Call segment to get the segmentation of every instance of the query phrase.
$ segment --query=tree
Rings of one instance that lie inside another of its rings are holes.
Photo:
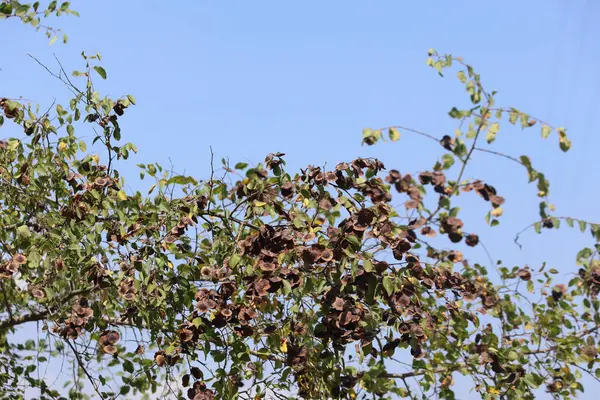
[[[134,144],[123,142],[119,122],[136,100],[130,95],[114,99],[98,94],[93,81],[108,78],[98,56],[83,55],[85,69],[73,72],[47,70],[74,94],[70,102],[39,113],[34,105],[2,97],[0,123],[22,128],[25,136],[0,141],[0,308],[0,380],[4,398],[21,399],[30,388],[41,398],[114,398],[131,395],[198,399],[323,398],[454,398],[453,380],[461,374],[471,379],[473,389],[488,399],[527,399],[545,391],[557,398],[572,398],[582,389],[581,374],[598,377],[596,339],[600,322],[599,306],[600,270],[596,247],[583,249],[577,256],[580,273],[566,283],[554,284],[556,270],[499,267],[499,279],[489,278],[486,266],[468,260],[469,247],[481,246],[479,236],[468,228],[473,212],[455,207],[457,197],[477,195],[490,206],[485,218],[491,228],[499,224],[504,199],[489,182],[468,179],[466,169],[474,152],[487,152],[523,166],[540,199],[540,216],[528,229],[557,229],[562,221],[590,232],[594,243],[600,239],[600,226],[583,221],[551,216],[548,181],[526,156],[514,156],[479,147],[482,141],[493,143],[503,123],[540,129],[542,137],[557,136],[561,151],[571,148],[566,132],[516,109],[495,106],[496,93],[485,90],[479,75],[461,59],[429,50],[428,64],[440,73],[455,69],[469,96],[470,109],[452,108],[449,115],[461,125],[455,136],[439,137],[400,126],[362,132],[366,145],[412,133],[439,142],[441,155],[429,170],[413,176],[386,167],[377,159],[357,158],[328,169],[310,166],[294,174],[286,171],[283,153],[269,154],[261,165],[223,163],[221,176],[211,164],[210,178],[204,181],[171,172],[156,164],[140,165],[140,178],[154,181],[149,193],[128,193],[115,165],[138,151]],[[55,362],[64,356],[78,374],[62,391],[45,378],[43,364]],[[10,1],[0,5],[0,15],[39,26],[39,6]],[[17,334],[28,324],[37,328],[37,338],[23,343]],[[53,0],[43,13],[72,13],[67,2],[59,6]],[[90,144],[77,138],[75,131],[91,128],[97,133]]]

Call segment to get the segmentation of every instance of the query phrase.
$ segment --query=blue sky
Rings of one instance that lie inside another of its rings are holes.
[[[428,47],[463,57],[480,72],[487,88],[499,90],[499,104],[516,107],[555,125],[567,127],[574,145],[570,154],[560,153],[555,136],[542,142],[538,130],[505,129],[500,133],[496,148],[516,156],[531,154],[534,165],[549,177],[558,214],[599,221],[595,178],[600,108],[600,52],[598,48],[600,3],[592,0],[464,1],[443,2],[357,1],[250,2],[216,1],[106,1],[98,2],[72,1],[81,18],[63,18],[51,22],[70,36],[69,44],[48,46],[43,35],[9,20],[0,24],[0,34],[4,39],[0,75],[3,96],[22,96],[48,106],[54,98],[64,102],[69,94],[25,54],[30,53],[52,67],[55,53],[68,71],[82,67],[79,52],[101,53],[109,80],[97,84],[101,92],[115,96],[134,94],[139,104],[122,119],[124,140],[136,143],[140,151],[134,163],[159,162],[204,179],[209,176],[210,145],[218,159],[224,156],[236,161],[260,162],[268,152],[284,151],[290,170],[312,164],[332,164],[359,156],[373,156],[404,173],[429,168],[440,154],[437,145],[404,132],[399,143],[361,147],[361,130],[398,124],[438,135],[452,134],[457,124],[446,115],[451,106],[464,105],[467,98],[452,72],[444,80],[424,64]],[[527,186],[525,172],[505,160],[477,154],[465,176],[489,180],[507,200],[501,228],[486,230],[480,217],[486,208],[477,201],[473,223],[493,257],[510,265],[539,266],[543,260],[567,274],[576,271],[573,258],[578,249],[591,243],[588,236],[567,230],[523,237],[521,251],[511,242],[516,232],[536,218],[535,188]],[[135,167],[121,168],[133,188],[137,188]],[[471,255],[485,263],[488,257],[480,250]]]

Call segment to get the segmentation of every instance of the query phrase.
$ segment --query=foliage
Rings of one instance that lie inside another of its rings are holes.
[[[52,15],[58,16],[65,15],[72,15],[79,16],[77,11],[70,9],[70,2],[63,2],[59,4],[57,1],[51,1],[46,8],[40,8],[40,2],[37,1],[31,4],[12,0],[5,0],[0,3],[0,19],[17,19],[26,24],[30,25],[38,30],[42,29],[50,40],[50,44],[54,43],[58,38],[59,31],[49,26],[41,24],[41,16],[46,18]],[[65,44],[68,39],[67,34],[62,34],[62,39]]]
[[[600,273],[597,249],[585,248],[576,256],[581,272],[566,284],[554,284],[555,270],[498,267],[499,282],[490,280],[486,266],[468,261],[463,252],[482,243],[462,215],[474,212],[456,207],[457,197],[477,195],[491,206],[485,217],[491,228],[499,224],[505,200],[491,183],[466,178],[466,168],[475,152],[493,153],[523,166],[540,199],[540,217],[530,228],[538,231],[575,223],[598,239],[600,230],[596,224],[550,216],[549,183],[526,156],[514,157],[481,147],[482,140],[493,143],[503,124],[538,127],[543,138],[555,133],[563,152],[571,147],[565,131],[515,109],[495,106],[496,93],[485,90],[478,74],[460,58],[441,56],[431,49],[427,63],[440,73],[458,66],[457,76],[469,94],[470,108],[449,111],[461,126],[454,137],[433,135],[401,127],[363,131],[363,141],[371,146],[388,135],[393,142],[412,132],[438,142],[443,153],[430,170],[413,176],[386,167],[376,159],[358,158],[327,169],[311,166],[296,173],[286,171],[283,153],[270,154],[257,166],[223,164],[224,175],[201,181],[171,172],[156,164],[139,165],[141,178],[153,181],[149,193],[128,193],[115,164],[138,150],[132,143],[122,143],[119,122],[136,100],[131,96],[104,98],[94,89],[94,80],[107,77],[98,57],[82,54],[86,69],[72,74],[52,73],[74,93],[71,101],[40,113],[37,106],[2,98],[0,122],[22,127],[25,136],[0,141],[0,308],[0,381],[4,398],[24,399],[26,389],[34,388],[41,398],[114,398],[136,394],[178,398],[213,399],[308,398],[454,398],[454,378],[465,375],[482,398],[527,399],[544,390],[559,398],[572,398],[582,389],[581,374],[600,375],[596,366]],[[43,365],[65,357],[77,372],[77,379],[57,388],[43,376]],[[2,4],[2,14],[33,23],[39,6],[12,2]],[[21,326],[37,326],[38,338],[24,343],[18,337]],[[97,132],[91,143],[79,140],[74,131]],[[62,10],[53,1],[46,10]]]

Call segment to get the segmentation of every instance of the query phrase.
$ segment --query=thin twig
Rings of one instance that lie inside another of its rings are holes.
[[[100,391],[94,379],[87,370],[79,354],[71,342],[67,338],[66,342],[74,353],[76,359],[79,366],[85,374],[92,385],[95,391],[100,397],[102,399],[104,399],[104,397]]]
[[[524,166],[523,162],[516,158],[512,156],[499,152],[491,150],[475,147],[474,150],[484,152],[502,157],[506,158],[519,164]]]
[[[439,139],[433,135],[417,130],[397,125],[393,125],[395,126],[391,126],[379,129],[377,130],[381,131],[389,129],[398,129],[404,131],[411,132],[420,135],[436,142],[439,144],[440,143],[440,139]]]
[[[57,79],[66,84],[70,91],[75,95],[77,95],[81,93],[81,91],[64,79],[60,76],[53,72],[45,65],[35,57],[33,55],[29,54],[27,55],[34,60],[42,67],[52,76]]]
[[[522,229],[518,232],[517,233],[514,239],[514,242],[520,247],[519,239],[522,234],[530,229],[539,223],[543,223],[545,219],[541,219],[543,220],[536,221],[530,224]],[[566,220],[570,220],[574,222],[583,223],[587,225],[599,225],[599,224],[580,219],[576,218],[568,217],[549,217],[546,219]]]
[[[209,188],[209,194],[208,198],[207,211],[210,212],[211,203],[214,181],[213,183],[214,175],[214,154],[212,148],[212,146],[209,146],[210,152],[210,167],[211,173],[210,171]]]
[[[485,123],[485,119],[482,119],[478,127],[471,147],[466,157],[463,162],[461,169],[457,178],[456,183],[459,184],[462,178],[466,168],[466,166],[472,154],[475,149],[477,141]]]

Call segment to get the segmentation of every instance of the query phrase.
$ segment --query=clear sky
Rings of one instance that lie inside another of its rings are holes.
[[[428,47],[462,57],[476,67],[488,89],[498,89],[500,105],[517,107],[557,126],[567,126],[574,149],[566,155],[559,150],[555,136],[543,142],[537,130],[505,129],[500,134],[496,148],[516,156],[531,154],[534,165],[548,176],[558,214],[599,221],[596,179],[600,101],[600,26],[594,23],[600,16],[600,2],[592,0],[418,1],[170,1],[72,1],[82,17],[51,21],[69,35],[69,44],[48,46],[43,35],[9,20],[0,24],[3,39],[0,78],[3,96],[24,97],[48,106],[54,98],[64,102],[69,93],[27,56],[29,52],[52,67],[54,53],[68,70],[81,68],[80,50],[101,53],[109,80],[98,85],[101,92],[113,95],[134,94],[139,104],[121,120],[124,140],[136,143],[140,150],[133,163],[157,161],[201,178],[208,178],[211,145],[218,161],[223,156],[235,161],[261,162],[269,152],[284,151],[291,170],[311,164],[330,165],[359,156],[380,157],[388,167],[411,173],[431,166],[439,155],[439,146],[404,132],[399,143],[361,147],[361,129],[399,124],[438,135],[452,134],[457,124],[445,114],[453,105],[465,105],[466,96],[451,72],[444,80],[424,64]],[[507,200],[501,227],[490,230],[483,228],[484,205],[477,202],[476,226],[492,257],[510,266],[528,264],[536,268],[544,260],[566,274],[575,272],[574,257],[577,250],[592,241],[573,230],[524,235],[522,251],[512,241],[516,232],[535,220],[537,209],[534,187],[527,186],[525,171],[503,160],[478,153],[466,176],[490,181]],[[133,188],[137,188],[135,167],[122,167]],[[486,263],[487,256],[477,251],[471,255]]]

